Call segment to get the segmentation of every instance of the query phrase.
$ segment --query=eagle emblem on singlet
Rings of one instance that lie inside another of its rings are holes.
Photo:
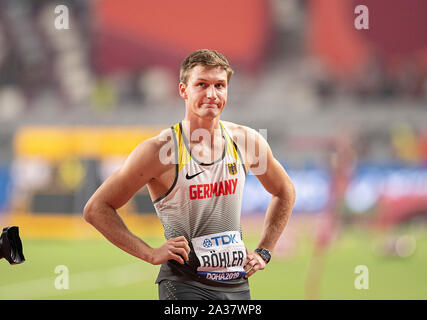
[[[228,170],[231,175],[236,175],[237,173],[237,166],[235,162],[233,163],[228,164]]]

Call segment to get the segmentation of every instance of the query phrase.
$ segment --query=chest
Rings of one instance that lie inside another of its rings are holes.
[[[195,161],[191,161],[184,166],[180,171],[177,186],[183,192],[188,193],[190,200],[212,198],[240,194],[244,184],[245,178],[245,173],[242,164],[237,161],[226,156],[222,161],[209,165],[201,165]]]

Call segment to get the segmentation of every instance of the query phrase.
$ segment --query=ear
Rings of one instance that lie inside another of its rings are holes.
[[[180,82],[179,85],[179,92],[180,96],[184,99],[187,99],[188,97],[186,91],[186,85],[182,82]]]

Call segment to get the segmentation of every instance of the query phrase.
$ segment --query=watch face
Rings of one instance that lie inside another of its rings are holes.
[[[255,251],[268,263],[271,257],[271,256],[268,250],[266,249],[256,249]]]

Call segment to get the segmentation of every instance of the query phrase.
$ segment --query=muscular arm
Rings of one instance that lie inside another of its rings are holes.
[[[290,217],[295,200],[295,190],[292,182],[286,172],[277,160],[273,156],[269,147],[268,148],[267,169],[265,173],[257,177],[264,187],[272,196],[265,216],[263,229],[260,240],[258,244],[258,248],[265,248],[271,251],[273,251],[278,240],[285,228]]]
[[[168,240],[162,247],[156,249],[152,248],[146,243],[131,232],[116,211],[130,200],[130,199],[137,191],[160,173],[162,169],[158,156],[160,147],[157,138],[153,138],[145,141],[138,146],[129,156],[122,167],[108,178],[93,195],[89,200],[84,209],[84,217],[87,222],[91,224],[100,232],[112,243],[121,249],[136,257],[153,264],[160,264],[170,259],[174,259],[181,263],[184,263],[182,257],[187,260],[189,249],[187,242],[184,237],[180,237]]]
[[[247,143],[245,153],[248,166],[261,183],[267,192],[272,195],[265,217],[260,239],[258,244],[258,248],[265,248],[272,252],[275,247],[277,242],[284,230],[291,214],[295,200],[295,189],[293,183],[284,169],[279,162],[275,159],[267,142],[259,133],[249,128],[245,128],[245,134]],[[258,254],[248,251],[248,261],[245,269],[247,272],[246,278],[250,276],[258,270],[264,269],[265,263]],[[253,144],[253,148],[249,147]]]

